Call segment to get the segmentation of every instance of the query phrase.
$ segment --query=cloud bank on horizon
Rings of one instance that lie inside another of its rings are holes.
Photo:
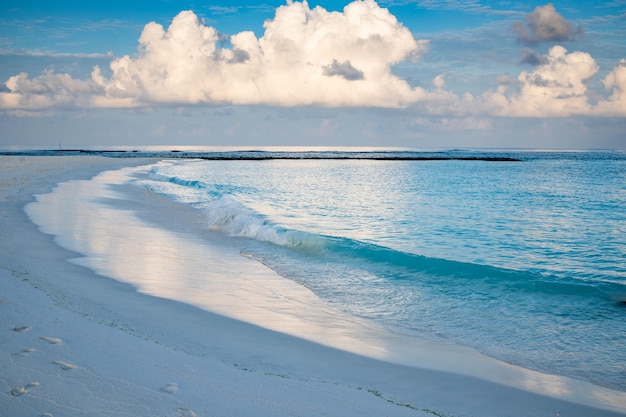
[[[591,80],[599,72],[599,65],[588,52],[569,51],[561,45],[554,44],[545,55],[536,54],[530,47],[544,42],[567,42],[583,35],[583,29],[562,17],[552,4],[537,7],[511,28],[520,43],[524,44],[521,63],[532,64],[532,69],[501,80],[497,88],[477,94],[449,91],[443,74],[436,76],[427,87],[413,85],[393,72],[394,66],[407,60],[417,63],[429,51],[429,40],[416,38],[395,16],[372,0],[358,0],[350,3],[340,12],[330,12],[319,6],[310,8],[307,2],[290,1],[276,9],[274,17],[264,23],[264,34],[259,38],[251,31],[242,31],[226,38],[213,27],[206,25],[193,11],[184,11],[175,16],[167,29],[155,22],[145,24],[136,54],[113,59],[108,69],[94,68],[89,78],[81,79],[51,70],[35,77],[22,73],[9,77],[0,93],[0,109],[19,112],[38,111],[56,108],[127,108],[172,105],[219,104],[244,105],[348,107],[413,108],[419,114],[447,116],[562,117],[581,115],[605,117],[626,117],[626,59],[621,59],[601,81],[603,89],[591,88]]]

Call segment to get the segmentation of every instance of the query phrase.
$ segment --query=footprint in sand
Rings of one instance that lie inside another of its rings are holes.
[[[28,389],[34,387],[38,387],[40,384],[37,382],[32,382],[28,384],[25,384],[27,385],[21,387],[17,387],[11,390],[10,394],[15,397],[21,396],[26,394],[28,393]]]
[[[35,351],[36,350],[32,348],[28,348],[16,353],[16,355],[23,356],[27,356],[31,353]]]
[[[17,396],[21,396],[27,393],[28,392],[26,388],[27,387],[19,387],[12,389],[10,393],[12,394],[10,395],[17,397]]]
[[[177,410],[179,414],[179,417],[197,417],[197,415],[192,410],[185,408],[178,408]]]
[[[54,344],[61,344],[63,343],[61,339],[52,337],[43,336],[39,338],[47,342],[47,343]]]
[[[160,391],[172,394],[178,391],[178,385],[175,383],[170,383],[160,388]]]
[[[26,331],[31,329],[31,327],[29,326],[17,326],[12,329],[12,330],[16,332],[21,332]]]
[[[52,363],[60,366],[62,370],[69,370],[76,369],[77,367],[77,366],[70,363],[65,362],[61,361],[56,361],[56,360],[52,362]]]

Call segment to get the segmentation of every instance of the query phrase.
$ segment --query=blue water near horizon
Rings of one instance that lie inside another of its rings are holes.
[[[307,287],[331,305],[347,313],[380,323],[398,332],[444,338],[499,359],[534,370],[576,378],[626,392],[626,155],[621,152],[487,152],[480,155],[513,157],[521,162],[498,162],[479,160],[392,161],[384,160],[340,159],[233,161],[173,159],[153,167],[149,177],[138,180],[144,188],[200,210],[210,230],[239,238],[242,252],[254,256],[281,275]]]

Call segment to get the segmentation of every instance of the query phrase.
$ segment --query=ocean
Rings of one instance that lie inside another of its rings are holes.
[[[56,235],[58,243],[86,256],[78,261],[100,273],[143,287],[159,285],[158,295],[196,304],[234,286],[247,286],[241,276],[254,276],[256,264],[313,293],[324,305],[337,312],[409,337],[446,341],[531,370],[574,378],[626,392],[626,153],[617,151],[407,150],[372,149],[230,150],[193,149],[181,151],[143,149],[104,153],[114,157],[156,156],[163,159],[159,164],[109,173],[95,180],[65,183],[27,208],[28,213],[44,232]],[[150,262],[141,259],[159,251],[170,253]],[[174,268],[177,261],[188,264],[182,270]],[[263,275],[256,275],[255,285],[262,285]],[[71,206],[79,194],[83,205]],[[192,269],[189,263],[208,261]],[[280,299],[281,289],[270,289]]]

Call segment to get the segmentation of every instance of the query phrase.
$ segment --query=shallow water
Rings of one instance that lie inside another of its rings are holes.
[[[154,169],[147,188],[198,208],[206,215],[207,228],[244,239],[242,246],[282,275],[310,287],[317,295],[344,311],[408,331],[433,334],[472,347],[503,360],[544,371],[571,376],[618,389],[626,389],[626,308],[620,303],[626,296],[626,159],[619,153],[520,153],[521,162],[449,161],[316,161],[214,161],[176,162]]]
[[[404,334],[430,337],[469,347],[499,359],[531,369],[572,377],[619,390],[626,390],[626,306],[620,302],[626,298],[626,155],[614,152],[506,153],[520,162],[490,162],[478,160],[397,161],[363,160],[277,160],[235,161],[169,160],[128,179],[148,191],[142,207],[124,206],[123,187],[94,190],[86,186],[96,204],[143,212],[147,222],[151,198],[161,196],[194,208],[185,212],[171,205],[169,233],[193,224],[196,244],[186,235],[175,245],[188,256],[205,239],[228,244],[232,251],[212,254],[206,267],[215,276],[236,270],[239,250],[251,260],[260,260],[283,277],[303,285],[332,308]],[[210,279],[190,283],[182,280],[170,286],[211,294]],[[172,237],[149,236],[154,230],[136,241],[172,242]],[[110,255],[119,257],[139,249],[126,250]],[[213,266],[216,259],[224,259],[221,269]],[[173,221],[181,216],[190,221]]]

